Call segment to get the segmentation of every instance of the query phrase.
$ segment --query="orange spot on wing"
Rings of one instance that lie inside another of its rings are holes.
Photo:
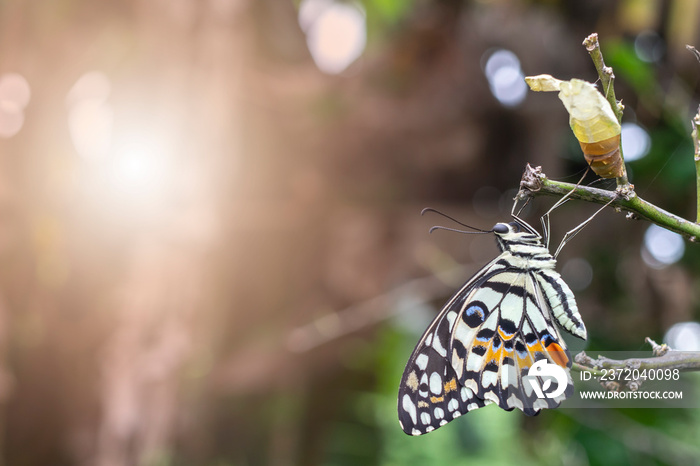
[[[520,369],[524,368],[528,368],[531,367],[534,362],[532,356],[533,355],[529,352],[525,352],[525,356],[524,357],[520,357],[520,356],[516,351],[517,357],[517,364]]]
[[[503,345],[501,345],[498,350],[494,351],[492,346],[489,346],[488,350],[485,355],[484,366],[490,362],[494,362],[495,364],[500,365],[503,355]]]
[[[498,333],[500,336],[502,340],[506,341],[511,339],[515,337],[516,333],[512,334],[508,334],[504,333],[502,329],[499,326],[498,331]]]
[[[445,393],[449,393],[451,391],[456,391],[457,389],[457,383],[455,378],[452,378],[450,381],[445,383],[444,386],[444,391]]]
[[[532,344],[533,345],[528,345],[528,350],[531,352],[544,352],[546,351],[539,340],[537,340],[536,343]]]
[[[430,398],[430,401],[433,403],[438,403],[444,401],[444,397],[434,397],[434,396]]]
[[[547,350],[551,358],[555,363],[562,367],[567,367],[569,360],[568,356],[562,347],[556,343],[551,343],[547,346]]]

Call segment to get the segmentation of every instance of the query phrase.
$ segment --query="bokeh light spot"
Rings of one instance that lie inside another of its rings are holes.
[[[8,73],[0,76],[0,101],[4,103],[10,103],[19,109],[23,109],[28,105],[31,95],[30,87],[27,81],[22,75],[15,73]]]
[[[589,262],[582,258],[572,258],[565,263],[562,268],[561,274],[565,281],[573,291],[580,291],[586,289],[591,284],[593,277],[593,270]]]
[[[144,134],[140,136],[132,135],[116,147],[111,166],[112,181],[115,192],[122,196],[131,197],[142,202],[158,201],[164,193],[165,183],[168,178],[166,158],[168,152],[161,140],[151,134]]]
[[[621,140],[624,157],[626,162],[634,161],[642,158],[647,155],[651,147],[651,139],[648,133],[640,126],[634,123],[623,123],[621,126]]]
[[[24,114],[22,111],[16,112],[6,111],[0,104],[0,137],[9,138],[18,133],[21,129],[24,123]]]
[[[28,104],[31,97],[31,92],[30,87],[27,81],[22,75],[15,73],[7,73],[0,76],[0,137],[8,138],[13,136],[20,131],[25,121],[24,114],[24,109]]]
[[[366,46],[366,15],[364,10],[358,3],[348,3],[329,0],[303,0],[300,6],[298,18],[299,24],[306,34],[308,47],[314,61],[320,70],[329,74],[336,74],[340,73],[361,56]]]
[[[685,250],[685,245],[682,237],[678,233],[671,232],[656,225],[651,225],[644,234],[644,243],[642,249],[642,257],[645,263],[649,266],[656,269],[660,269],[676,262],[682,258]]]
[[[521,69],[519,60],[513,52],[503,49],[498,49],[489,55],[484,68],[484,72],[487,78],[492,94],[503,106],[510,107],[516,106],[523,101],[527,93],[527,85],[524,80],[524,75]]]
[[[108,77],[100,72],[94,71],[85,74],[79,78],[70,90],[66,98],[66,104],[68,108],[68,121],[71,138],[78,154],[87,161],[93,161],[104,160],[108,154],[111,143],[113,120],[113,111],[108,101],[111,90],[111,85]]]
[[[664,40],[654,31],[648,30],[640,33],[636,38],[634,44],[635,52],[638,58],[643,61],[649,63],[655,63],[660,61],[664,56],[666,48]]]
[[[66,102],[69,107],[79,102],[86,100],[95,100],[101,102],[105,102],[109,97],[111,93],[111,83],[108,77],[103,73],[99,71],[92,71],[84,74],[77,80],[70,90],[66,98]]]
[[[685,351],[700,351],[700,323],[696,322],[682,322],[675,324],[669,328],[664,337],[664,342],[674,350]]]

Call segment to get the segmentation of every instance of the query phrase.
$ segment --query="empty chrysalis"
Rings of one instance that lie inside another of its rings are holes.
[[[608,102],[593,84],[579,79],[573,79],[569,81],[562,81],[545,74],[524,78],[532,91],[559,91],[558,96],[565,106],[570,116],[570,126],[579,142],[586,160],[596,174],[604,178],[618,178],[624,174],[624,165],[620,152],[620,139],[621,127]]]

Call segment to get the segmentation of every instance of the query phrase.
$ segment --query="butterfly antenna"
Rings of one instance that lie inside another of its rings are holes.
[[[429,207],[425,208],[421,211],[421,215],[423,215],[427,212],[433,212],[438,214],[460,225],[470,229],[475,230],[474,232],[469,232],[461,230],[452,229],[445,227],[432,227],[430,231],[431,232],[435,229],[442,229],[459,232],[466,233],[477,233],[475,232],[484,233],[490,233],[490,231],[480,229],[466,224],[461,222],[450,216],[442,212]]]
[[[471,231],[455,229],[447,227],[439,226],[434,226],[430,228],[429,233],[431,233],[436,230],[443,230],[460,233],[465,234],[483,234],[490,233],[490,231]]]

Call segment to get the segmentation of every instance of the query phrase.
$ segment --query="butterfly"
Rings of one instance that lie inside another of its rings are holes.
[[[573,393],[573,382],[569,372],[572,360],[557,324],[585,341],[587,334],[572,291],[555,269],[556,257],[564,244],[590,221],[592,217],[567,234],[554,255],[548,249],[549,212],[562,203],[562,198],[542,219],[544,238],[532,227],[512,212],[513,222],[498,223],[490,230],[477,230],[482,233],[494,233],[500,252],[498,256],[482,268],[451,297],[421,337],[409,359],[400,382],[398,401],[398,414],[401,427],[408,435],[420,435],[430,432],[471,411],[494,403],[506,410],[519,409],[528,415],[536,415],[544,408],[554,408]],[[542,391],[551,387],[551,378],[541,377],[542,385],[531,381],[529,371],[540,368],[544,364],[554,364],[565,372],[565,388],[556,387],[553,397],[543,396]],[[438,213],[464,226],[475,229],[433,209],[423,209]]]

